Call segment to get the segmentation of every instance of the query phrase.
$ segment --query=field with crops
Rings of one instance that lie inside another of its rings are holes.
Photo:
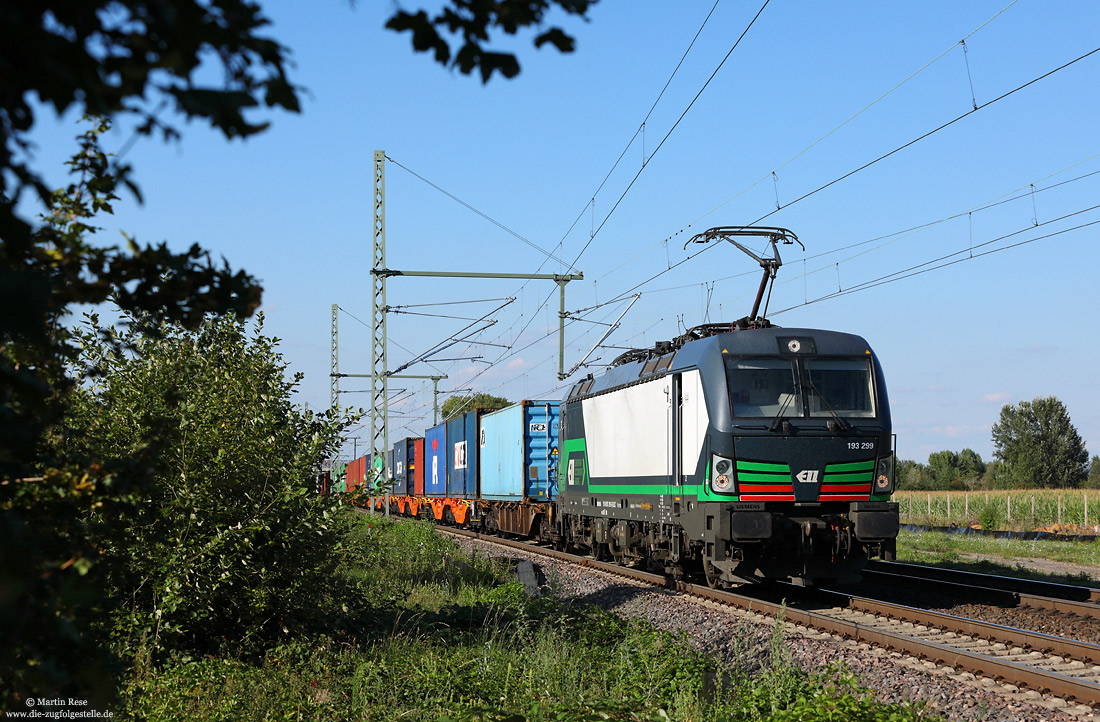
[[[1067,533],[1100,534],[1100,493],[1095,490],[1061,490],[1035,489],[1031,490],[956,492],[896,492],[892,498],[900,504],[901,523],[924,524],[935,526],[974,526],[986,529],[1009,530],[1047,530]]]

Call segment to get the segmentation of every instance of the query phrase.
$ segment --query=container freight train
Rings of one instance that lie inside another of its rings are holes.
[[[497,533],[535,539],[623,564],[643,564],[673,576],[700,575],[712,586],[775,578],[802,584],[857,580],[869,557],[894,558],[899,524],[898,505],[890,501],[894,483],[892,422],[884,377],[877,356],[860,336],[832,331],[775,327],[757,313],[766,286],[780,264],[776,242],[798,242],[786,229],[718,228],[694,238],[728,240],[760,263],[765,273],[751,314],[734,323],[697,326],[674,340],[622,353],[604,373],[577,382],[562,401],[527,401],[493,413],[470,412],[426,431],[423,438],[399,440],[393,451],[395,479],[390,490],[391,512]],[[733,239],[745,235],[768,235],[774,257],[760,258]],[[363,482],[366,459],[353,461],[333,487],[351,490]]]
[[[893,449],[889,404],[880,363],[868,344],[856,335],[812,329],[748,328],[716,324],[695,328],[676,340],[626,354],[604,374],[577,382],[563,401],[526,401],[495,412],[472,411],[427,430],[423,438],[401,439],[392,450],[391,512],[484,531],[536,539],[625,564],[642,563],[671,574],[700,573],[713,585],[760,579],[785,579],[805,584],[854,579],[869,557],[893,558],[898,527],[898,507],[889,501],[893,488]],[[361,457],[334,476],[333,491],[353,491],[364,483],[368,460]],[[382,510],[385,497],[372,497],[371,506]]]
[[[400,439],[390,452],[389,505],[392,514],[431,519],[438,522],[509,535],[550,539],[556,518],[553,501],[557,495],[558,477],[560,400],[527,400],[496,411],[473,410],[426,430],[424,437]],[[353,491],[364,483],[360,472],[370,461],[365,456],[336,469],[332,491]],[[377,510],[384,510],[385,495],[369,497],[368,505]]]

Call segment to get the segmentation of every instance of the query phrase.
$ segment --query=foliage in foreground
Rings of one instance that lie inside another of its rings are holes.
[[[89,382],[74,392],[68,422],[73,436],[57,440],[69,457],[108,462],[128,460],[153,445],[160,451],[157,468],[139,503],[108,520],[95,512],[88,521],[101,524],[101,558],[113,596],[123,602],[111,617],[113,644],[128,658],[168,652],[178,655],[210,653],[230,648],[248,654],[318,625],[339,567],[344,527],[336,502],[315,497],[316,471],[336,446],[346,420],[315,414],[291,402],[300,374],[287,379],[287,366],[276,350],[277,341],[262,334],[262,314],[251,330],[232,317],[209,318],[197,331],[132,318],[125,331],[101,327],[94,315],[79,333],[82,345],[79,361],[95,373]]]
[[[146,313],[194,329],[209,312],[250,315],[260,302],[261,286],[247,274],[216,266],[197,244],[184,253],[174,253],[164,244],[142,247],[132,240],[126,250],[93,246],[88,239],[96,215],[111,212],[122,177],[98,144],[109,125],[94,120],[69,164],[75,181],[47,197],[49,213],[34,232],[15,222],[8,196],[0,201],[0,304],[7,312],[0,315],[0,671],[0,701],[19,703],[31,690],[102,700],[111,693],[114,665],[102,635],[95,628],[111,606],[100,560],[101,532],[141,499],[157,465],[157,447],[151,443],[127,458],[102,459],[68,455],[64,448],[45,443],[48,434],[73,436],[76,430],[63,431],[70,390],[79,382],[72,365],[80,348],[65,319],[72,304],[97,304],[111,299],[126,311]]]
[[[391,611],[354,644],[300,637],[268,652],[260,661],[223,656],[172,664],[129,690],[129,713],[152,720],[391,719],[502,722],[581,720],[745,720],[911,720],[925,717],[919,708],[876,704],[842,670],[810,675],[792,665],[781,632],[774,635],[764,671],[749,674],[748,666],[724,665],[691,649],[686,640],[643,623],[625,621],[594,607],[578,608],[543,598],[527,599],[506,562],[463,554],[452,542],[432,534],[429,524],[389,523],[375,517],[353,533],[368,555],[356,571],[373,603]]]

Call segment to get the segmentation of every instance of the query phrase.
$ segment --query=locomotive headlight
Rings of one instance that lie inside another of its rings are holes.
[[[711,487],[713,491],[720,493],[734,493],[733,468],[733,463],[730,459],[716,455],[712,455],[712,467],[714,475],[711,481]]]
[[[893,470],[892,457],[879,458],[876,468],[874,484],[874,491],[876,494],[891,493],[893,484]]]

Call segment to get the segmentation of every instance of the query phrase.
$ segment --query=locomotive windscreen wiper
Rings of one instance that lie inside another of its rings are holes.
[[[804,395],[796,367],[792,363],[791,368],[792,391],[796,393],[781,393],[780,397],[782,401],[779,409],[769,426],[769,430],[774,432],[782,428],[785,433],[790,431],[791,427],[789,421],[785,419],[781,422],[785,412],[791,404],[793,400],[797,398],[800,406]]]
[[[807,377],[804,383],[808,386],[812,394],[818,398],[822,402],[826,409],[832,416],[838,426],[845,431],[852,432],[852,427],[844,420],[821,392],[816,388],[807,372]]]
[[[795,397],[795,394],[781,394],[781,396],[785,396],[776,415],[773,419],[769,427],[769,431],[778,431],[781,427],[785,425],[784,431],[789,430],[790,426],[789,421],[781,420],[787,408]]]

